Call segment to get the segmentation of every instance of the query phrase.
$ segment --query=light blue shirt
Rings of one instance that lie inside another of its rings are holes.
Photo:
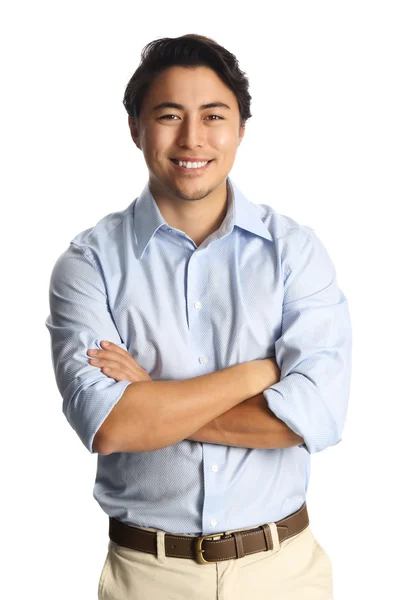
[[[124,210],[107,215],[93,227],[78,234],[54,264],[50,282],[50,314],[45,322],[51,337],[52,360],[66,418],[91,454],[94,435],[131,382],[117,382],[89,363],[88,351],[107,339],[126,349],[154,380],[182,380],[217,371],[239,363],[276,356],[282,379],[263,392],[270,409],[304,440],[306,444],[282,449],[251,449],[184,440],[171,446],[153,451],[99,455],[93,496],[106,513],[128,524],[161,529],[173,533],[204,535],[276,521],[299,509],[305,501],[310,471],[310,455],[340,442],[347,409],[350,385],[352,334],[347,299],[338,286],[334,265],[314,230],[276,212],[271,206],[250,202],[228,176],[228,209],[222,226],[198,246],[186,233],[168,225],[160,212],[147,183],[141,194]]]

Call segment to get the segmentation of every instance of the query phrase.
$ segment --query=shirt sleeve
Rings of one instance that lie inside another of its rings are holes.
[[[71,242],[70,246],[56,261],[51,274],[49,292],[50,313],[45,322],[50,334],[52,360],[57,386],[63,400],[63,413],[88,450],[93,453],[93,438],[99,428],[130,383],[129,381],[116,381],[102,373],[101,369],[89,364],[90,357],[86,354],[89,349],[101,348],[100,341],[108,340],[127,350],[120,338],[109,310],[104,282],[92,258],[87,255],[89,251]]]
[[[350,387],[352,350],[352,332],[347,299],[337,285],[335,268],[324,246],[311,227],[296,230],[297,241],[287,247],[284,253],[287,258],[285,273],[281,336],[275,341],[275,357],[281,372],[281,380],[262,392],[272,412],[297,434],[302,437],[305,443],[300,445],[310,453],[318,452],[341,441],[342,432],[347,411]]]

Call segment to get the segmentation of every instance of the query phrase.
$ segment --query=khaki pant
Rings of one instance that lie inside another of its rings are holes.
[[[315,538],[309,526],[298,534],[280,544],[275,523],[270,523],[274,545],[271,550],[247,555],[239,559],[231,559],[201,566],[194,560],[164,556],[164,531],[151,528],[141,528],[157,532],[157,556],[123,547],[110,540],[106,559],[100,577],[98,588],[98,600],[280,600],[333,600],[332,565],[328,555]]]

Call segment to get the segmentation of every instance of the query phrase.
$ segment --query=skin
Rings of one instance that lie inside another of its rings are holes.
[[[145,96],[138,122],[129,117],[128,122],[133,142],[142,152],[149,171],[149,185],[160,212],[169,225],[184,232],[199,246],[208,236],[219,228],[226,214],[227,206],[227,177],[232,168],[237,151],[245,132],[245,125],[241,120],[237,100],[233,92],[224,84],[213,70],[206,67],[187,68],[181,67],[170,67],[157,76]],[[302,444],[303,440],[271,412],[263,395],[258,394],[219,416],[187,439],[212,443],[253,448],[280,448]],[[118,381],[151,381],[151,377],[133,358],[129,353],[110,342],[102,341],[102,350],[92,349],[88,351],[91,366],[100,367],[104,374]],[[173,165],[170,159],[186,156],[214,160],[203,173],[183,173]],[[280,372],[275,360],[271,359],[273,366],[270,385],[280,380]],[[157,105],[164,102],[180,104],[182,108],[165,107],[154,110]],[[224,103],[227,107],[202,108],[200,106],[217,102]]]
[[[204,442],[249,448],[284,448],[302,444],[304,440],[295,433],[268,408],[267,402],[262,393],[248,399],[214,419],[186,439],[199,442]],[[89,363],[93,366],[100,368],[104,374],[118,381],[143,382],[152,380],[150,376],[135,360],[127,351],[114,344],[107,341],[101,341],[101,350],[91,349],[86,353],[91,357]],[[269,359],[271,363],[271,379],[267,387],[280,380],[280,371],[274,359]]]
[[[226,214],[227,204],[226,180],[235,160],[237,150],[244,136],[245,128],[241,121],[238,104],[234,93],[224,84],[213,70],[206,67],[187,68],[181,67],[170,67],[158,75],[148,91],[143,103],[138,124],[129,117],[128,121],[133,141],[142,152],[149,171],[150,188],[161,213],[168,224],[186,233],[198,245],[220,226]],[[213,159],[203,174],[181,173],[169,159],[184,156]],[[183,109],[171,108],[152,109],[162,102],[182,104]],[[201,109],[202,105],[220,101],[230,108],[220,107]]]

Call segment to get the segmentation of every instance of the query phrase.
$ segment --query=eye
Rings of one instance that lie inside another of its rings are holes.
[[[172,114],[167,114],[160,117],[159,116],[160,121],[161,119],[170,120],[176,120],[174,119],[169,119],[169,117],[173,117],[178,119],[180,118],[176,115]],[[211,114],[213,115],[209,115],[205,118],[209,119],[211,117],[216,117],[209,120],[224,120],[224,118],[219,115]]]
[[[164,115],[159,118],[161,119],[165,119],[169,117],[177,117],[177,115],[169,114],[165,115]]]

